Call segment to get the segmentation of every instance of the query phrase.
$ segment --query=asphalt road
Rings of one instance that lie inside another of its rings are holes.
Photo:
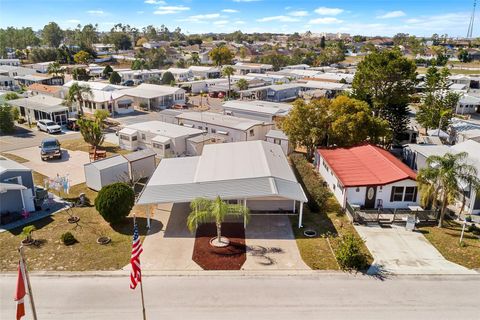
[[[60,142],[63,140],[77,139],[81,136],[79,132],[73,132],[51,135],[44,132],[39,132],[36,128],[28,129],[21,127],[17,127],[16,132],[12,135],[0,135],[0,152],[4,152],[36,146],[39,146],[42,140],[48,137],[53,137],[57,138]]]
[[[480,284],[480,276],[403,276],[387,279],[382,279],[338,273],[288,276],[284,275],[213,275],[204,273],[196,276],[144,276],[144,285],[147,319],[355,319],[478,319],[478,291]],[[140,290],[129,290],[129,279],[127,275],[119,277],[103,277],[83,276],[79,277],[33,276],[31,280],[39,319],[141,319],[141,309]],[[15,305],[12,299],[15,286],[15,276],[0,275],[0,319],[14,319]],[[27,304],[27,314],[31,313]]]

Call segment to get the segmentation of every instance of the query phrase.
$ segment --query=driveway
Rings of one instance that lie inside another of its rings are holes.
[[[84,165],[85,164],[90,162],[88,153],[81,151],[74,151],[62,149],[62,159],[58,160],[54,160],[42,161],[40,155],[40,149],[37,147],[26,148],[8,152],[10,153],[28,160],[30,161],[23,163],[23,165],[50,178],[54,178],[58,175],[63,175],[68,174],[71,186],[85,182]]]
[[[246,231],[247,259],[242,269],[247,270],[280,270],[285,269],[306,270],[310,269],[303,261],[300,255],[288,216],[272,215],[253,215],[250,220],[247,226]]]
[[[377,225],[370,226],[355,226],[358,233],[364,239],[367,246],[374,258],[373,264],[368,271],[369,274],[380,273],[391,274],[476,274],[476,272],[456,264],[445,259],[440,253],[421,233],[406,231],[404,227],[394,226],[390,228],[382,228]]]
[[[152,219],[152,230],[143,242],[142,267],[147,270],[163,271],[178,270],[203,270],[192,259],[195,238],[186,227],[186,219],[190,211],[189,204],[163,204],[156,207]],[[253,216],[247,226],[246,233],[247,259],[241,270],[280,270],[284,269],[297,270],[308,270],[300,256],[288,217],[284,216]],[[125,269],[130,268],[126,265]]]
[[[157,206],[153,212],[151,228],[150,234],[146,237],[143,243],[144,250],[141,257],[142,269],[147,270],[162,270],[166,271],[173,270],[203,270],[192,259],[193,249],[195,238],[189,231],[186,226],[186,218],[189,212],[189,203],[182,204],[162,204]],[[126,270],[130,267],[126,265]]]

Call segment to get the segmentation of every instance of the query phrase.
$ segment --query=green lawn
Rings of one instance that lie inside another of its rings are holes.
[[[292,216],[291,221],[299,250],[303,260],[311,268],[317,270],[338,270],[339,266],[336,260],[334,253],[338,247],[340,242],[341,236],[349,234],[359,237],[359,236],[349,219],[342,211],[338,203],[334,197],[330,195],[321,213],[319,212],[311,212],[308,206],[304,205],[303,228],[298,230],[298,216]],[[307,193],[314,193],[310,190],[317,187],[324,192],[329,193],[328,189],[322,186],[322,180],[314,170],[313,165],[309,164],[311,172],[297,173],[297,178],[301,181]],[[373,258],[364,243],[361,248],[366,257],[369,264],[373,263]],[[317,233],[317,237],[311,238],[306,237],[303,233],[307,229],[314,229]],[[315,175],[315,179],[305,177],[305,174],[311,174]],[[311,185],[316,183],[316,186]]]
[[[432,244],[448,260],[471,269],[480,269],[480,239],[471,233],[465,232],[463,240],[466,246],[460,246],[459,242],[462,226],[456,222],[450,220],[444,221],[444,228],[432,227],[423,227],[419,229]]]
[[[2,156],[11,160],[15,161],[19,163],[24,163],[30,161],[22,157],[9,153],[1,153],[1,157]]]
[[[82,137],[78,139],[68,140],[61,141],[61,146],[66,149],[74,151],[80,151],[89,152],[91,146],[85,142]],[[130,151],[122,149],[117,145],[112,144],[105,141],[99,148],[101,150],[107,150],[107,156],[111,156],[117,154],[125,154],[130,153]]]
[[[30,270],[66,270],[73,271],[96,270],[114,270],[122,268],[129,263],[133,230],[132,218],[127,218],[125,222],[112,227],[102,218],[93,205],[97,192],[87,188],[84,183],[72,187],[69,194],[77,196],[81,193],[85,193],[92,206],[72,209],[73,214],[80,217],[78,225],[67,223],[68,213],[64,211],[37,221],[32,224],[38,229],[33,234],[33,238],[38,240],[38,245],[25,247],[25,254]],[[20,234],[22,228],[17,228],[0,234],[0,271],[15,271],[18,258],[17,250],[23,238]],[[137,220],[141,234],[145,236],[146,224],[143,207],[136,207],[133,211],[137,212]],[[69,230],[79,242],[71,246],[65,246],[60,239],[61,235]],[[96,239],[101,236],[107,236],[112,239],[111,243],[106,245],[100,245],[96,243]],[[42,185],[44,176],[34,171],[34,180],[36,184]],[[67,200],[75,202],[79,199],[73,197]]]

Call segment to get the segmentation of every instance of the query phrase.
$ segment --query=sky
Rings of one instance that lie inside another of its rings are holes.
[[[466,35],[473,6],[473,0],[334,0],[327,1],[317,0],[137,0],[15,0],[0,0],[0,26],[31,27],[35,30],[40,29],[50,21],[56,22],[63,28],[74,28],[79,24],[96,23],[101,31],[109,30],[117,22],[140,28],[149,25],[159,26],[163,24],[172,30],[179,26],[184,33],[232,32],[238,30],[246,33],[261,32],[289,33],[310,31],[315,33],[324,32],[338,32],[371,36],[379,35],[388,36],[401,32],[419,36],[430,36],[434,33],[447,34],[454,37]],[[480,36],[480,8],[477,8],[474,36]]]

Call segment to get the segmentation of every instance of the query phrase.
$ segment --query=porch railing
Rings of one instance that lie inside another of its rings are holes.
[[[355,208],[348,203],[347,202],[346,212],[350,219],[354,222],[362,224],[374,223],[385,224],[406,224],[407,218],[413,214],[416,222],[422,224],[428,224],[437,222],[438,215],[436,210],[413,211],[408,209],[361,209]]]

